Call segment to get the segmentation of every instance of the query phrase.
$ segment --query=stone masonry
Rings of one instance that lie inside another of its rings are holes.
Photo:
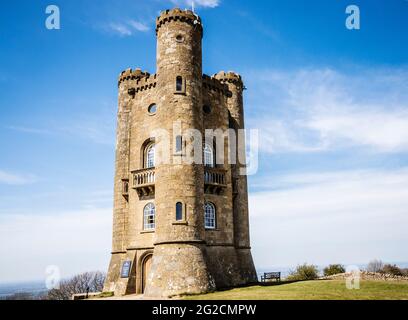
[[[114,291],[116,295],[143,293],[147,296],[158,297],[209,292],[219,288],[230,287],[258,282],[250,250],[247,185],[246,176],[240,175],[240,165],[224,163],[211,166],[183,161],[193,140],[183,132],[193,127],[203,134],[206,129],[236,130],[244,128],[243,95],[244,86],[240,75],[232,72],[220,72],[211,77],[202,74],[202,45],[203,29],[200,17],[188,10],[173,9],[162,12],[156,22],[157,46],[157,74],[129,69],[119,75],[119,98],[117,120],[117,136],[114,189],[113,232],[113,242],[112,255],[104,291]],[[157,146],[162,142],[157,130],[168,132],[170,139],[171,161],[161,161]],[[211,203],[216,210],[214,228],[205,228],[204,203]],[[144,213],[148,204],[153,204],[155,209],[154,228],[146,229],[146,218]],[[155,147],[155,167],[146,166],[148,149],[153,143]],[[181,150],[177,149],[177,135],[175,122],[181,131]],[[224,146],[224,150],[219,150],[214,142],[214,152],[229,153],[228,141]],[[176,203],[181,203],[182,216],[176,219]],[[128,274],[123,275],[123,265],[126,261],[130,267]]]

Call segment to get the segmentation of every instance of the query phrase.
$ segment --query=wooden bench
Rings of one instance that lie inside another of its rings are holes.
[[[280,282],[281,280],[281,272],[268,272],[263,274],[265,275],[261,276],[261,282],[265,282],[269,280],[275,280]]]

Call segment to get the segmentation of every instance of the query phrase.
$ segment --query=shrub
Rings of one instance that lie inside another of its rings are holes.
[[[371,260],[367,266],[367,270],[368,272],[372,272],[379,273],[383,269],[384,265],[382,261],[380,260]]]
[[[324,276],[329,276],[339,274],[347,272],[346,271],[344,266],[340,264],[332,264],[323,269],[325,270],[322,271],[324,272]]]
[[[292,281],[313,280],[318,278],[319,276],[319,272],[316,266],[312,265],[308,265],[306,263],[302,265],[298,265],[295,270],[290,272],[289,277],[288,275],[287,280]]]
[[[86,293],[87,291],[92,292],[98,292],[102,291],[105,278],[105,274],[101,272],[86,272],[88,273],[79,274],[68,280],[61,281],[59,289],[53,289],[49,291],[45,299],[50,300],[70,300],[74,294]]]
[[[381,273],[394,275],[397,276],[403,276],[404,274],[403,272],[398,266],[389,264],[385,264],[382,269],[381,272]]]

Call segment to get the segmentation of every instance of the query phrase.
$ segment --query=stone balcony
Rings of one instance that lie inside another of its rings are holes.
[[[204,175],[205,193],[210,194],[215,194],[220,195],[225,188],[227,187],[226,176],[226,170],[218,168],[205,167],[204,170]]]
[[[137,192],[139,198],[149,198],[154,197],[155,193],[155,168],[147,168],[149,169],[145,169],[137,170],[132,172],[133,180],[133,187]]]

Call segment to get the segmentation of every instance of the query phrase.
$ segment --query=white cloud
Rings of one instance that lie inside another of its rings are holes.
[[[214,8],[218,7],[221,1],[219,0],[175,0],[171,0],[172,3],[177,6],[186,6],[191,9],[193,1],[196,7],[201,7]]]
[[[128,23],[133,29],[141,32],[145,32],[150,30],[150,28],[148,26],[141,22],[133,20],[130,20]]]
[[[109,31],[124,37],[127,36],[131,36],[136,32],[146,32],[150,30],[149,26],[144,23],[143,22],[131,19],[127,21],[118,23],[119,22],[113,22],[109,24],[108,23],[107,30]]]
[[[0,215],[0,254],[5,262],[0,265],[0,282],[40,280],[45,277],[46,266],[53,265],[59,266],[63,278],[85,271],[97,270],[106,271],[110,257],[112,224],[112,210],[108,208],[91,208],[72,212],[61,212],[41,214]]]
[[[26,175],[11,173],[0,170],[0,184],[15,185],[24,185],[31,184],[37,181],[37,179],[34,175],[30,174],[26,174]]]
[[[373,152],[408,152],[408,95],[406,90],[408,81],[408,70],[404,69],[390,70],[364,70],[357,74],[348,75],[331,69],[321,70],[300,70],[293,72],[270,71],[250,76],[249,81],[251,87],[256,88],[251,102],[257,110],[261,110],[263,114],[262,118],[256,115],[249,117],[249,123],[251,127],[260,128],[261,150],[270,153],[293,152],[313,152],[354,147],[359,146]]]
[[[110,23],[109,25],[109,29],[113,32],[118,34],[121,36],[131,36],[132,34],[132,30],[127,26],[123,24],[119,23]]]
[[[365,170],[296,174],[274,177],[266,177],[259,183],[268,191],[250,194],[250,209],[252,242],[255,259],[259,267],[266,267],[276,265],[286,265],[291,266],[305,262],[320,264],[337,263],[364,263],[373,258],[379,257],[386,261],[408,261],[408,257],[405,244],[408,240],[407,226],[408,222],[408,168],[391,170]]]
[[[96,115],[95,114],[91,115],[86,114],[78,115],[73,119],[66,119],[64,123],[58,123],[58,126],[54,123],[45,123],[40,127],[18,126],[14,125],[10,126],[6,126],[7,129],[27,134],[40,135],[53,135],[51,136],[59,135],[85,139],[97,144],[108,145],[114,145],[115,134],[114,130],[115,126],[115,119],[114,108],[107,111],[104,109]]]

